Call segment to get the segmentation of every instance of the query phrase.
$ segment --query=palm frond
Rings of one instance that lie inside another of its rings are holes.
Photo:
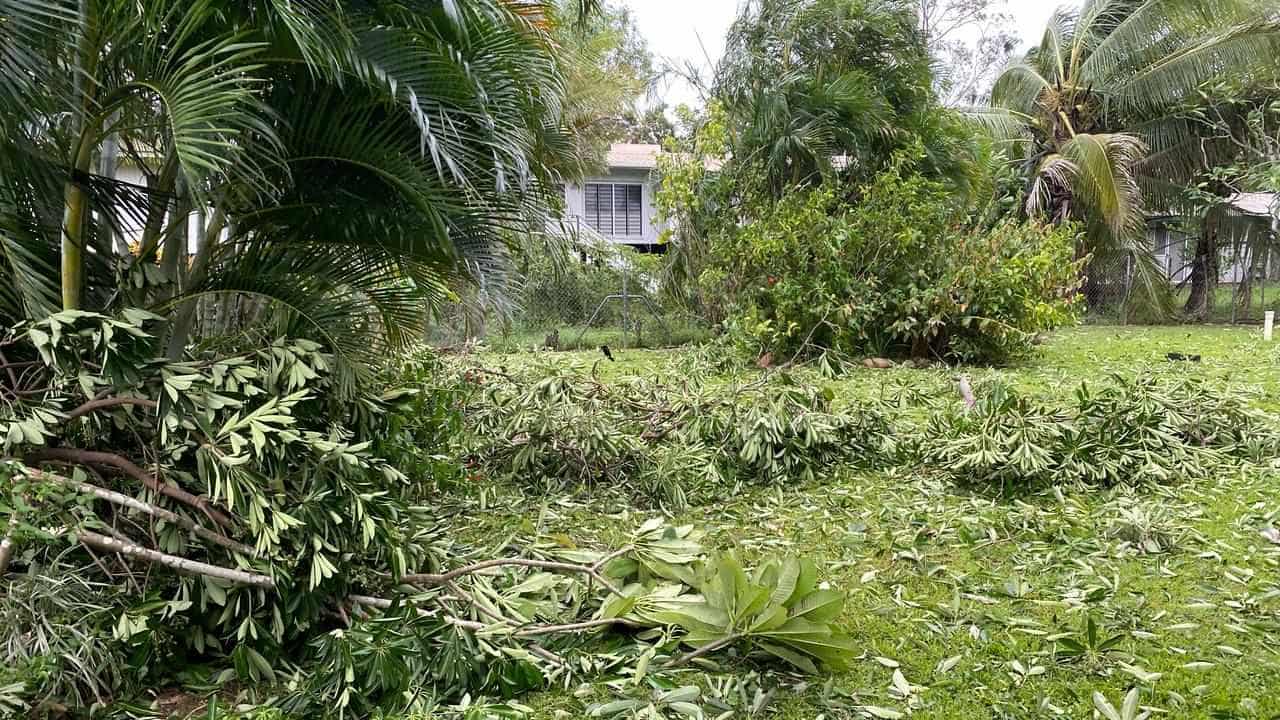
[[[1280,57],[1280,25],[1263,21],[1252,23],[1234,26],[1188,43],[1155,62],[1118,81],[1109,91],[1113,103],[1120,112],[1147,113],[1180,102],[1197,91],[1201,84],[1229,70],[1245,77]]]
[[[959,109],[961,116],[983,128],[997,141],[1009,142],[1026,141],[1034,118],[1028,115],[1001,107],[968,107]]]
[[[48,57],[49,49],[69,45],[74,35],[70,30],[78,21],[78,10],[76,0],[0,0],[0,107],[21,108],[43,101],[58,84],[54,77],[62,72]]]
[[[1144,220],[1141,195],[1133,173],[1133,166],[1146,150],[1140,138],[1122,134],[1079,134],[1063,145],[1062,155],[1071,161],[1077,169],[1077,183],[1072,187],[1078,195],[1089,200],[1089,211],[1116,239],[1142,232]]]
[[[991,106],[1033,117],[1038,111],[1041,94],[1054,90],[1053,84],[1032,65],[1024,62],[1010,64],[1000,75],[993,86],[991,96]]]

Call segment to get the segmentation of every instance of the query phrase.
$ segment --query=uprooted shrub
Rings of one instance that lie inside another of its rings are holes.
[[[455,545],[430,511],[437,479],[455,481],[459,471],[440,446],[456,423],[458,386],[421,381],[437,368],[428,357],[384,377],[417,381],[415,387],[391,388],[344,370],[343,361],[312,341],[279,339],[239,350],[223,345],[180,362],[156,359],[154,316],[132,310],[118,318],[71,311],[18,327],[0,346],[0,531],[0,577],[7,587],[0,606],[8,617],[35,577],[66,585],[79,578],[105,587],[91,638],[60,659],[57,646],[0,669],[0,702],[7,708],[59,702],[79,714],[87,702],[109,702],[128,678],[160,687],[184,667],[220,665],[215,680],[267,685],[278,692],[271,704],[286,712],[354,716],[377,709],[450,713],[446,704],[480,693],[508,696],[585,668],[584,634],[651,629],[634,652],[676,667],[733,644],[745,653],[764,652],[803,669],[836,663],[850,643],[830,625],[832,601],[807,585],[813,567],[788,563],[757,573],[740,591],[766,590],[771,616],[715,615],[717,583],[706,567],[730,568],[730,560],[706,559],[693,531],[649,525],[619,551],[582,554],[534,542],[489,549],[490,557]],[[57,668],[102,664],[95,684]],[[721,629],[681,618],[723,618]],[[67,594],[64,615],[77,612],[74,594]],[[646,608],[672,611],[669,617],[641,614]]]
[[[1046,483],[1084,483],[1102,485],[1130,485],[1205,477],[1234,461],[1264,459],[1280,448],[1280,435],[1264,416],[1250,409],[1239,397],[1217,391],[1197,379],[1161,380],[1151,377],[1130,379],[1114,376],[1101,385],[1081,384],[1071,404],[1053,404],[1029,398],[1006,386],[994,385],[972,410],[933,413],[917,453],[924,463],[965,482],[1011,489]]]
[[[831,409],[832,393],[780,372],[755,382],[701,385],[691,381],[675,384],[642,381],[605,385],[580,370],[549,367],[518,376],[469,367],[465,372],[486,387],[468,406],[465,451],[472,468],[486,474],[537,484],[620,486],[635,494],[681,504],[689,493],[715,491],[724,481],[782,483],[814,480],[819,471],[840,462],[875,464],[893,453],[894,444],[887,420],[874,405],[838,412]]]

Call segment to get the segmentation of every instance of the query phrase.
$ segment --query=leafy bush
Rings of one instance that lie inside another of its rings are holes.
[[[743,226],[726,229],[715,240],[710,276],[720,278],[739,311],[734,323],[764,351],[781,357],[819,347],[850,354],[907,354],[967,361],[1000,362],[1028,351],[1035,335],[1073,320],[1078,272],[1071,228],[1005,221],[992,227],[967,225],[942,185],[912,173],[910,164],[902,158],[851,197],[843,197],[834,185],[792,190]]]
[[[1056,407],[1022,396],[1007,386],[993,386],[972,412],[946,411],[933,414],[918,450],[923,461],[964,481],[1016,489],[1030,484],[1078,482],[1105,485],[1129,485],[1204,477],[1229,460],[1258,460],[1280,448],[1280,433],[1236,396],[1220,393],[1196,380],[1162,381],[1149,377],[1130,380],[1115,376],[1099,387],[1082,384],[1076,393],[1074,405]]]

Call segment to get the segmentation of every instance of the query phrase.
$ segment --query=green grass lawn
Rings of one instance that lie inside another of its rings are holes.
[[[793,719],[874,717],[957,718],[1093,718],[1093,692],[1101,692],[1117,706],[1130,687],[1141,688],[1141,703],[1161,718],[1280,718],[1280,547],[1259,534],[1280,516],[1280,478],[1275,468],[1223,469],[1212,479],[1168,487],[1146,484],[1136,489],[1063,488],[1009,500],[963,490],[923,470],[865,474],[834,466],[818,483],[770,488],[749,488],[714,504],[687,509],[674,519],[710,528],[709,544],[738,550],[748,559],[767,551],[805,555],[817,563],[823,578],[848,594],[841,623],[864,648],[850,670],[823,678],[774,677],[781,686],[764,717]],[[968,369],[978,390],[997,379],[1045,396],[1069,394],[1081,382],[1146,371],[1202,375],[1246,395],[1259,409],[1280,410],[1280,350],[1261,341],[1260,330],[1231,327],[1085,328],[1060,332],[1019,368]],[[621,543],[632,529],[654,513],[596,496],[529,498],[509,489],[490,488],[473,501],[466,533],[481,542],[513,524],[580,542]],[[925,393],[953,393],[955,369],[857,370],[827,381],[843,404],[911,387]],[[598,368],[604,382],[620,382],[633,375],[679,377],[679,351],[632,350]],[[538,720],[581,717],[594,692],[562,690],[528,698]],[[1108,651],[1070,661],[1055,652],[1057,636],[1084,641],[1090,617],[1101,638],[1120,637]],[[567,353],[551,356],[558,362],[596,363],[598,354]],[[687,683],[712,683],[714,670],[689,670]],[[1168,352],[1202,355],[1201,363],[1171,363]],[[744,664],[721,656],[724,673],[745,673]],[[520,356],[503,356],[500,363],[520,363]]]

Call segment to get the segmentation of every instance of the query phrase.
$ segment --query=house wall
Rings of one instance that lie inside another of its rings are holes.
[[[1264,218],[1250,227],[1250,236],[1219,248],[1219,283],[1237,283],[1243,281],[1248,273],[1247,266],[1252,264],[1258,273],[1268,278],[1280,277],[1280,261],[1273,242],[1270,248],[1254,249],[1259,252],[1270,250],[1271,258],[1255,260],[1247,256],[1256,239],[1253,234],[1275,234],[1267,225]],[[1190,277],[1192,262],[1194,258],[1196,238],[1157,222],[1148,227],[1148,237],[1155,256],[1171,282],[1178,285]]]
[[[640,184],[642,188],[642,202],[643,234],[639,236],[617,235],[604,234],[606,238],[616,243],[635,245],[656,245],[665,226],[655,222],[654,194],[656,190],[652,172],[644,169],[627,169],[615,168],[601,175],[589,176],[583,183],[617,183]],[[566,186],[566,212],[570,217],[585,218],[584,185],[570,184]]]
[[[145,187],[149,185],[146,175],[138,167],[127,161],[122,161],[116,168],[114,178],[119,181]],[[188,215],[187,224],[187,236],[188,254],[195,254],[198,249],[197,245],[200,234],[200,217],[198,213],[193,212]],[[144,229],[139,222],[136,227],[126,227],[122,239],[130,246],[135,246],[140,242]],[[224,229],[223,237],[228,235]],[[165,223],[170,221],[166,216]]]

